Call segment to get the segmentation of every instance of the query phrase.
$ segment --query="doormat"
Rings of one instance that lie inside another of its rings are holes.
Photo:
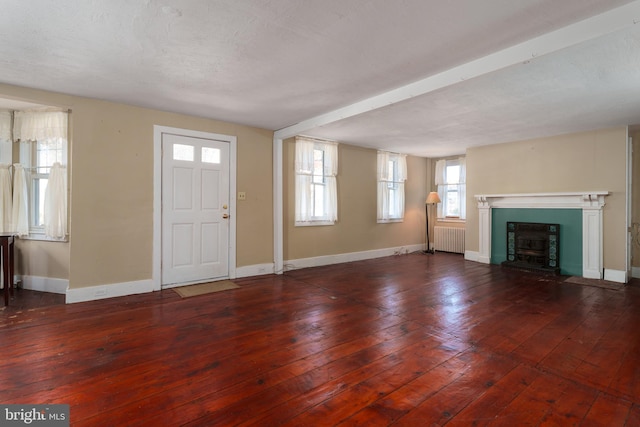
[[[183,298],[185,298],[232,289],[240,288],[235,283],[229,280],[225,280],[223,281],[211,282],[202,284],[190,285],[174,288],[172,289],[179,295]]]
[[[592,279],[576,276],[572,276],[565,280],[565,282],[570,283],[597,287],[614,290],[622,290],[626,286],[622,283],[620,283],[604,280],[596,279]]]

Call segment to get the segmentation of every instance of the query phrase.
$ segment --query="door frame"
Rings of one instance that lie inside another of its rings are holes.
[[[228,142],[229,146],[229,242],[228,252],[229,272],[228,279],[236,279],[236,186],[237,156],[237,137],[233,136],[185,129],[164,126],[154,125],[154,141],[153,154],[154,158],[153,175],[153,236],[152,259],[152,273],[153,291],[162,290],[162,206],[161,202],[162,192],[162,134],[169,134]]]
[[[633,144],[633,140],[629,133],[629,127],[627,127],[627,136],[626,159],[627,163],[626,172],[626,252],[626,277],[625,283],[629,282],[633,276],[633,216],[633,194],[634,190],[633,185],[633,161],[634,155]]]

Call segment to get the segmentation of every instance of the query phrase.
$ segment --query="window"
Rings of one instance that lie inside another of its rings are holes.
[[[387,222],[402,221],[404,217],[404,183],[407,177],[406,155],[378,151],[377,160],[377,222]]]
[[[4,230],[23,236],[37,237],[42,236],[52,239],[65,239],[67,231],[67,189],[66,174],[68,113],[57,111],[15,111],[10,113],[13,124],[9,138],[19,143],[19,155],[15,156],[11,151],[12,144],[0,150],[0,162],[11,164],[17,158],[20,163],[13,164],[13,188],[10,230]]]
[[[436,161],[436,169],[435,182],[438,187],[438,193],[442,202],[438,206],[438,218],[444,219],[448,218],[457,219],[466,219],[466,162],[464,157],[456,159],[442,160]]]
[[[61,165],[66,163],[67,154],[66,151],[66,141],[61,138],[52,138],[36,141],[28,141],[22,144],[20,158],[21,163],[26,169],[31,171],[31,184],[29,205],[29,226],[31,233],[41,234],[44,233],[45,219],[45,207],[47,190],[53,165],[57,163]]]
[[[336,180],[338,160],[337,155],[337,142],[323,141],[302,137],[296,137],[295,158],[295,225],[331,225],[337,221],[337,189]]]
[[[195,157],[195,147],[190,145],[178,144],[173,144],[173,157],[172,155],[173,160],[186,161],[193,162]]]
[[[217,164],[221,164],[221,150],[217,148],[207,147],[202,147],[201,152],[201,161],[204,163]]]

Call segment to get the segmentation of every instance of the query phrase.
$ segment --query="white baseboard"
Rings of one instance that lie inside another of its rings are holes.
[[[67,289],[68,281],[62,293],[66,293],[66,303],[73,303],[91,301],[137,294],[150,292],[154,291],[153,280],[149,279],[129,282],[101,285],[81,288]],[[236,278],[253,276],[271,274],[274,272],[274,263],[268,264],[261,264],[236,268]]]
[[[273,274],[275,269],[274,263],[267,263],[265,264],[259,264],[247,266],[240,267],[236,267],[236,278],[256,276],[271,274]]]
[[[621,283],[627,283],[628,279],[626,271],[613,270],[609,269],[605,269],[604,272],[604,280],[616,282]]]
[[[284,271],[286,271],[303,268],[314,267],[335,264],[379,258],[388,256],[406,254],[417,251],[421,251],[425,248],[423,244],[412,245],[374,250],[339,254],[291,260],[284,261]]]
[[[464,256],[465,260],[473,261],[475,262],[479,262],[479,252],[475,251],[465,251]]]
[[[24,289],[61,294],[66,294],[70,282],[66,279],[53,278],[34,276],[20,276],[21,287]]]
[[[150,292],[154,291],[152,279],[120,283],[102,285],[80,288],[68,289],[66,292],[66,303],[73,303],[89,301],[130,295]]]
[[[68,280],[41,278],[36,278],[24,277],[23,281],[25,289],[29,289],[66,294],[66,303],[76,303],[144,293],[155,291],[152,279],[110,284],[79,288],[68,289]],[[236,269],[236,278],[270,274],[274,273],[274,263],[268,263],[242,267]]]
[[[640,278],[640,267],[632,267],[632,278]]]

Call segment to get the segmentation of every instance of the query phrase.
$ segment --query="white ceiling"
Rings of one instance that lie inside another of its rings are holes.
[[[616,0],[393,0],[334,0],[312,1],[288,0],[57,0],[4,0],[0,6],[0,82],[172,111],[276,130],[282,135],[298,132],[358,145],[430,157],[463,153],[469,147],[616,126],[640,124],[640,24],[640,1]]]

